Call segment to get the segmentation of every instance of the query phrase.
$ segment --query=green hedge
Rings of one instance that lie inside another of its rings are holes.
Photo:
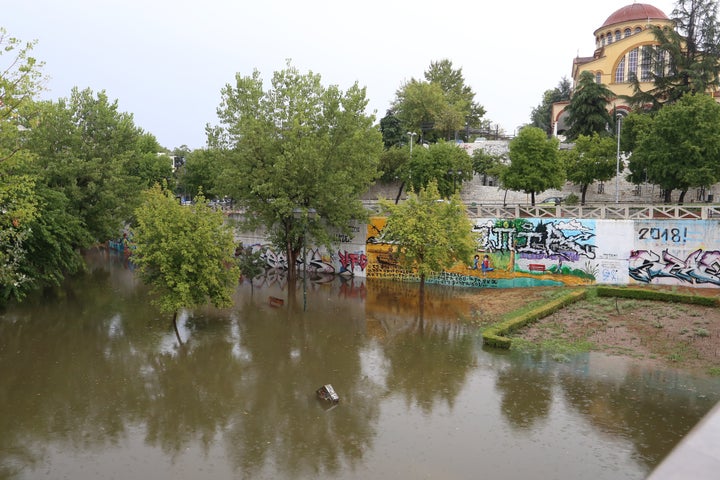
[[[720,306],[720,299],[713,297],[694,295],[680,294],[655,290],[635,288],[611,287],[600,286],[596,288],[598,296],[605,297],[615,297],[670,302],[716,307]]]
[[[564,295],[536,308],[492,325],[483,331],[483,339],[485,344],[491,347],[509,349],[512,343],[511,339],[505,336],[507,334],[517,330],[530,323],[534,322],[551,314],[583,298],[588,294],[586,289],[573,290]]]

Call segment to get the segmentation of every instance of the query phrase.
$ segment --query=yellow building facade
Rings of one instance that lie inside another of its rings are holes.
[[[620,113],[625,113],[630,109],[620,96],[633,94],[632,81],[637,78],[643,91],[651,90],[652,84],[653,52],[652,48],[657,42],[650,27],[654,26],[662,28],[673,29],[675,24],[663,11],[649,4],[634,3],[619,9],[610,15],[594,33],[595,41],[595,49],[591,57],[575,57],[572,67],[573,90],[576,86],[581,73],[587,70],[593,74],[597,83],[602,83],[617,96],[610,103]],[[566,120],[568,102],[559,102],[553,105],[552,115],[554,135],[561,135],[568,127]]]

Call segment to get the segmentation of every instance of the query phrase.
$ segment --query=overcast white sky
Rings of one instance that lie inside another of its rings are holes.
[[[320,73],[324,85],[336,84],[344,91],[356,81],[367,88],[370,112],[376,111],[376,122],[384,116],[399,87],[412,78],[422,79],[431,62],[447,58],[463,72],[464,79],[476,94],[476,101],[487,109],[486,117],[510,133],[529,120],[531,110],[541,102],[543,91],[556,87],[562,76],[570,77],[574,56],[590,56],[594,49],[593,32],[616,10],[633,2],[629,0],[553,0],[542,2],[527,0],[484,1],[366,0],[355,2],[333,0],[5,0],[0,24],[12,35],[26,41],[39,40],[33,56],[45,62],[44,73],[50,77],[46,99],[68,97],[73,87],[105,90],[111,100],[118,100],[120,111],[133,113],[136,125],[155,135],[162,146],[172,149],[184,144],[193,149],[205,146],[204,125],[217,123],[215,114],[223,85],[234,82],[234,74],[250,75],[256,68],[267,82],[289,59],[302,72]],[[674,0],[647,1],[670,15]]]

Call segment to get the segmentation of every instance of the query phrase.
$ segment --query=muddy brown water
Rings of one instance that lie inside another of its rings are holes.
[[[523,354],[485,349],[475,323],[477,296],[490,302],[497,292],[429,287],[425,309],[420,315],[416,299],[417,285],[327,277],[308,278],[306,312],[302,307],[302,282],[291,293],[282,272],[274,272],[238,287],[232,309],[204,309],[182,312],[179,331],[186,345],[180,347],[167,317],[152,306],[146,290],[124,259],[102,253],[89,258],[90,272],[54,292],[0,312],[0,478],[43,479],[151,478],[155,480],[252,478],[285,479],[418,479],[466,479],[487,476],[498,479],[643,479],[720,398],[720,380],[601,354],[581,354],[559,363],[544,354]],[[314,391],[329,382],[341,398],[337,407],[318,401]]]

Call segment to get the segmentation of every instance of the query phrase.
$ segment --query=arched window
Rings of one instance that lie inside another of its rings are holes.
[[[619,63],[615,72],[615,83],[624,83],[625,79],[625,57],[623,57],[621,61]]]
[[[640,27],[636,27],[634,33],[637,34],[642,32],[642,28]]]
[[[632,81],[637,78],[638,60],[638,48],[634,48],[629,54],[628,59],[628,68],[627,77],[628,81]]]
[[[604,35],[601,35],[600,40],[600,42],[601,46],[605,46],[605,39]]]
[[[621,40],[621,34],[620,30],[616,30],[615,35],[615,40],[616,42]]]
[[[652,80],[651,67],[652,69],[652,62],[653,48],[647,45],[642,47],[641,70],[641,81],[646,82]]]
[[[630,28],[626,28],[624,31],[624,37],[626,38],[630,36],[631,34],[631,30]]]
[[[595,75],[595,81],[597,84],[601,84],[602,82],[602,76],[601,72],[596,72]]]

